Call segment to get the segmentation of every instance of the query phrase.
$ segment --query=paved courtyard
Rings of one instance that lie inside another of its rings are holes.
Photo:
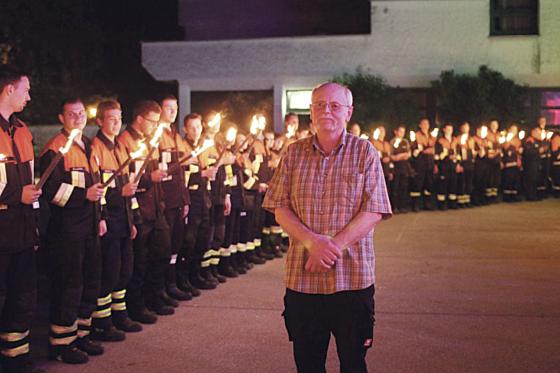
[[[543,202],[504,204],[465,210],[398,215],[380,225],[376,232],[377,270],[375,347],[367,355],[370,372],[560,372],[560,200],[548,200]],[[127,336],[125,343],[105,343],[106,355],[91,358],[86,366],[71,366],[46,361],[46,336],[39,335],[40,327],[35,333],[35,351],[41,367],[50,372],[205,372],[282,373],[295,371],[291,350],[281,317],[283,289],[283,260],[276,260],[256,268],[246,275],[230,281],[190,302],[182,303],[174,316],[161,317],[156,325],[146,327],[142,333]],[[327,364],[327,372],[339,372],[335,349],[332,342]]]

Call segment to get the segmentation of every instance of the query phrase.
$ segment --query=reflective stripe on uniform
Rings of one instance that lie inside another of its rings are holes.
[[[14,342],[25,339],[29,334],[29,330],[28,330],[24,332],[14,332],[0,333],[0,339],[7,342]]]
[[[13,348],[3,349],[1,350],[1,354],[4,356],[12,358],[25,354],[29,353],[29,343],[25,343],[25,344]]]

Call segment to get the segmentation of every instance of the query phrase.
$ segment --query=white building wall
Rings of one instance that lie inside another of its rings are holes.
[[[475,73],[480,65],[486,65],[521,83],[537,87],[560,87],[560,0],[540,0],[540,35],[490,37],[490,0],[373,0],[372,5],[372,35],[260,39],[190,42],[168,42],[146,43],[142,45],[143,65],[157,80],[176,80],[194,90],[230,90],[275,89],[275,108],[281,108],[277,92],[278,88],[286,89],[309,88],[320,82],[345,72],[353,73],[358,66],[385,77],[389,84],[407,87],[426,87],[444,70],[454,70],[461,73]],[[275,121],[283,113],[275,113]]]

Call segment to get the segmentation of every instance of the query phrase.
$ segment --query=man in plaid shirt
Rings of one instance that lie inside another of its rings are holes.
[[[294,347],[294,355],[298,372],[325,372],[325,362],[331,332],[335,336],[342,372],[367,372],[365,357],[367,349],[372,346],[374,317],[374,303],[375,261],[373,239],[373,229],[378,222],[392,214],[382,169],[378,154],[370,142],[351,135],[345,129],[353,111],[351,90],[336,83],[325,83],[314,89],[312,96],[311,118],[317,134],[298,141],[288,147],[272,180],[263,207],[274,213],[278,222],[290,237],[285,276],[286,288],[284,316],[287,330]]]

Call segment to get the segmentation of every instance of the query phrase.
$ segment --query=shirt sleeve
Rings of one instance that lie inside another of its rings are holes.
[[[288,151],[286,151],[282,157],[278,166],[269,184],[269,188],[265,196],[263,203],[263,208],[273,213],[276,208],[290,207],[290,175],[288,163]]]
[[[364,178],[365,179],[363,196],[360,211],[362,212],[381,213],[383,219],[389,219],[392,215],[392,211],[385,180],[380,160],[377,152],[373,150],[373,146],[368,146],[365,165]]]

